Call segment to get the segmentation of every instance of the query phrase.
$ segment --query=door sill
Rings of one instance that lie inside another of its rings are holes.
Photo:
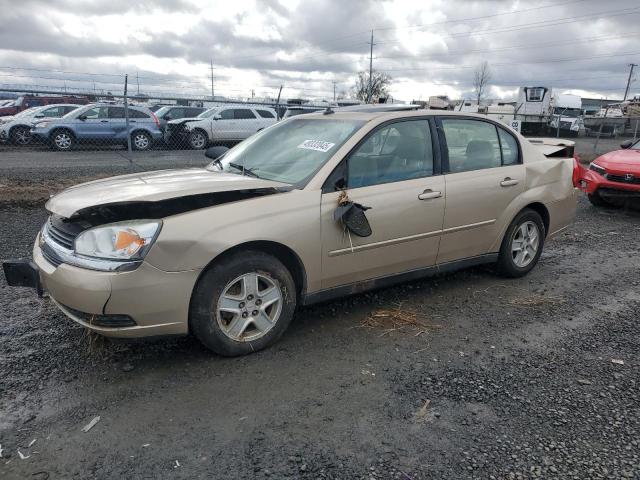
[[[376,289],[384,288],[401,283],[415,280],[457,270],[485,264],[494,263],[498,260],[498,253],[491,253],[443,263],[429,267],[412,270],[388,276],[380,277],[321,290],[305,295],[302,301],[302,305],[309,305],[357,294]]]

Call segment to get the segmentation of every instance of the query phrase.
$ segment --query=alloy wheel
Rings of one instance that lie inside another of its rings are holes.
[[[17,144],[22,145],[27,145],[31,142],[31,138],[32,138],[29,130],[21,127],[21,128],[16,129],[14,133],[14,139]]]
[[[71,147],[72,141],[70,134],[63,132],[58,132],[54,137],[54,142],[56,147],[62,150],[66,150]]]
[[[138,150],[146,150],[149,146],[149,139],[146,134],[142,133],[139,133],[135,135],[133,140],[135,148]]]
[[[265,273],[250,272],[237,277],[226,285],[217,303],[216,314],[218,324],[224,334],[232,340],[240,342],[254,341],[262,337],[274,327],[278,320],[282,311],[283,303],[283,295],[278,282]]]
[[[532,221],[526,221],[516,229],[512,242],[512,258],[515,265],[520,268],[526,268],[533,260],[537,254],[540,242],[540,232],[537,224]]]

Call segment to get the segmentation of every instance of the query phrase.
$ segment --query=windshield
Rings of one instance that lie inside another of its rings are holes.
[[[28,116],[33,114],[37,112],[38,111],[43,109],[43,107],[33,107],[24,110],[14,115],[14,118],[18,118]]]
[[[321,167],[364,123],[363,121],[306,119],[301,116],[277,124],[256,134],[227,152],[220,162],[214,161],[208,168],[214,170],[223,170],[229,172],[249,175],[269,180],[291,184],[301,183]]]
[[[198,115],[197,118],[209,118],[211,117],[217,112],[218,108],[218,107],[211,109],[204,112]]]
[[[557,115],[561,115],[562,117],[566,117],[577,118],[582,115],[582,110],[578,108],[569,108],[555,107],[554,110],[554,114]]]
[[[154,112],[155,114],[158,118],[162,118],[172,107],[167,106],[163,106]]]

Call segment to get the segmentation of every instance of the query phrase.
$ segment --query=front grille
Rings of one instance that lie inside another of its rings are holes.
[[[619,175],[607,174],[606,179],[610,181],[615,182],[630,184],[640,184],[640,177],[633,176],[632,178],[628,179],[623,175]]]
[[[59,217],[53,215],[48,219],[47,232],[54,241],[68,250],[72,250],[75,239],[82,230],[77,225],[66,223]]]
[[[571,129],[572,125],[572,122],[561,121],[560,124],[560,128],[563,129]]]

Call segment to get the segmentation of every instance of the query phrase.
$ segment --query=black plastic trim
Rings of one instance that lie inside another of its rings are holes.
[[[415,280],[439,274],[480,265],[494,263],[498,260],[498,253],[491,253],[472,257],[423,268],[408,271],[401,273],[348,284],[322,290],[305,295],[302,300],[302,305],[310,305],[360,293],[371,290],[389,287],[396,284]]]

